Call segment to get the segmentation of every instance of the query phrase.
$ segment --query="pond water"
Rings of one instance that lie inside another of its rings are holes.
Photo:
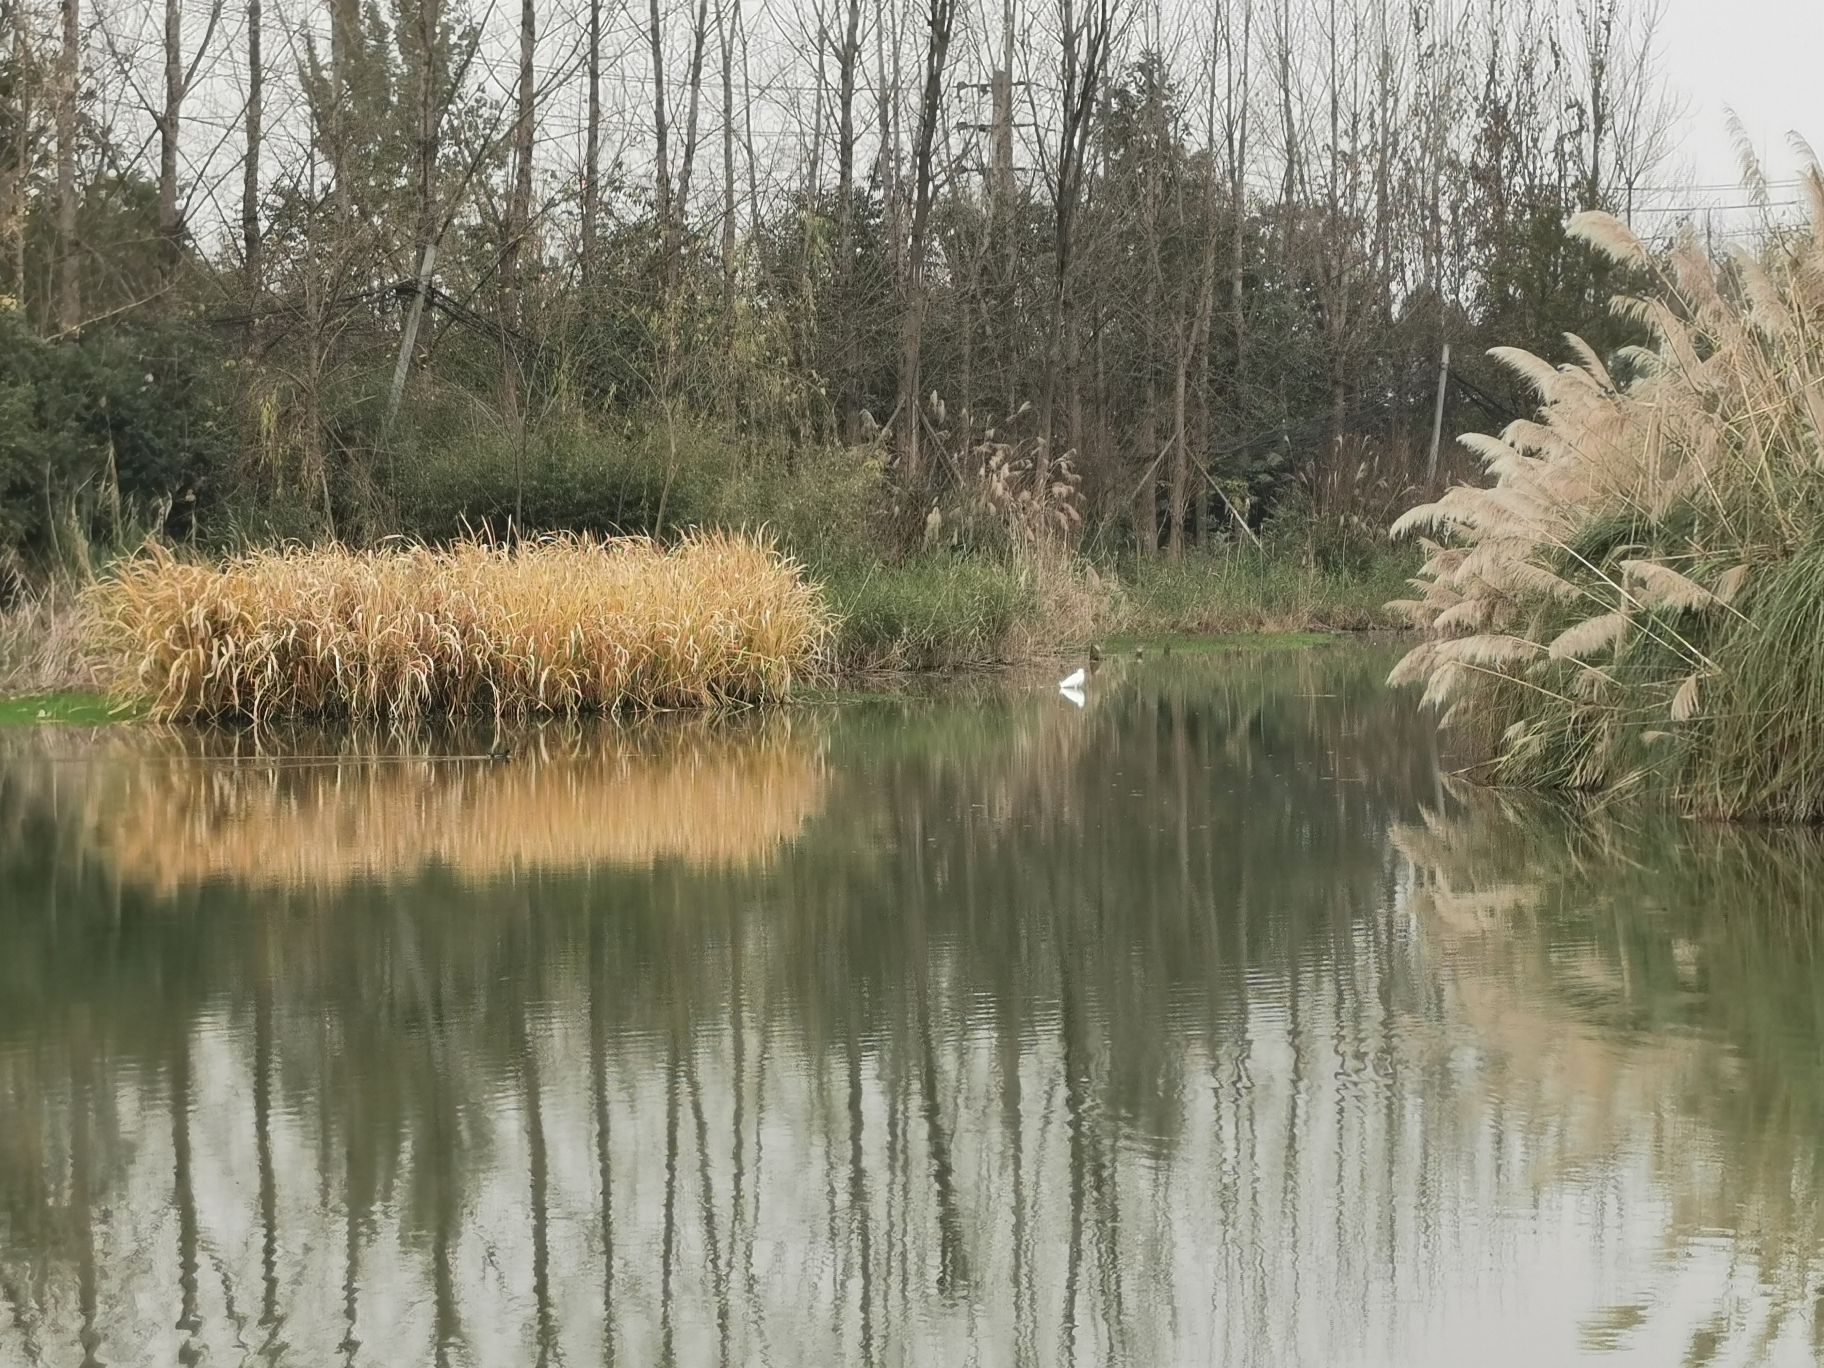
[[[1824,1334],[1824,973],[1819,956],[1824,854],[1812,835],[1707,828],[1644,812],[1567,812],[1466,791],[1442,773],[1432,728],[1379,683],[1396,651],[1361,645],[1110,662],[1076,707],[1042,678],[741,720],[522,733],[505,763],[348,739],[302,738],[263,756],[238,737],[40,730],[9,735],[0,754],[0,1364],[523,1364],[1342,1365],[1814,1363]]]

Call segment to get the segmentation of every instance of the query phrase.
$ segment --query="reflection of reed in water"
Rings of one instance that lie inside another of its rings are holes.
[[[1537,1118],[1527,1143],[1531,1181],[1541,1191],[1607,1174],[1608,1202],[1628,1206],[1619,1176],[1633,1166],[1652,1177],[1646,1206],[1663,1208],[1668,1259],[1656,1275],[1670,1287],[1721,1234],[1745,1256],[1725,1284],[1691,1339],[1689,1363],[1726,1359],[1746,1345],[1758,1346],[1753,1362],[1773,1362],[1824,1332],[1824,1319],[1813,1324],[1814,1273],[1824,1256],[1824,1205],[1816,1182],[1818,1136],[1824,1133],[1824,1092],[1816,1066],[1824,1025],[1817,1012],[1824,923],[1810,913],[1824,877],[1824,843],[1815,832],[1693,825],[1655,813],[1607,814],[1454,786],[1451,804],[1394,837],[1421,877],[1411,901],[1433,949],[1449,961],[1453,1013],[1486,1052],[1491,1082],[1510,1114]],[[1655,1314],[1702,1314],[1697,1306],[1643,1294],[1639,1304],[1596,1309],[1584,1326],[1586,1348],[1613,1348]]]
[[[214,878],[261,886],[332,886],[360,878],[410,874],[435,866],[473,880],[529,869],[580,869],[602,864],[643,867],[669,859],[700,867],[737,867],[763,862],[797,834],[824,802],[828,780],[820,739],[778,717],[738,729],[712,722],[536,733],[520,739],[509,760],[456,759],[396,750],[330,756],[314,744],[310,754],[225,755],[206,737],[152,734],[109,740],[78,765],[85,824],[112,864],[129,880],[166,892]]]

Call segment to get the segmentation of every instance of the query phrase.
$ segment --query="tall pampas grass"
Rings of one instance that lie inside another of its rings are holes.
[[[643,710],[714,709],[778,700],[824,668],[834,624],[819,587],[765,540],[706,532],[669,548],[638,538],[607,540],[559,534],[510,545],[471,539],[441,549],[412,543],[359,552],[332,546],[250,552],[218,565],[192,563],[155,547],[117,568],[90,591],[90,614],[108,682],[118,692],[142,697],[158,721],[243,720],[258,724],[309,719],[406,724],[437,717],[513,718]]]
[[[1429,633],[1394,672],[1395,681],[1421,684],[1449,721],[1482,740],[1497,780],[1599,790],[1664,780],[1694,812],[1800,820],[1824,820],[1824,178],[1814,161],[1806,175],[1810,230],[1778,233],[1718,267],[1689,240],[1658,256],[1610,214],[1582,213],[1570,225],[1585,241],[1648,279],[1649,289],[1613,305],[1651,340],[1606,359],[1572,336],[1564,365],[1508,348],[1494,354],[1538,393],[1539,416],[1464,441],[1485,463],[1487,483],[1457,486],[1399,518],[1394,533],[1429,537],[1415,597],[1391,606]]]

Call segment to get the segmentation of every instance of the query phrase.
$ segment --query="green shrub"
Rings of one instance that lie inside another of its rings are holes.
[[[1271,631],[1358,630],[1393,626],[1398,622],[1382,605],[1402,588],[1416,561],[1415,555],[1382,542],[1378,555],[1342,569],[1309,564],[1292,551],[1260,551],[1252,547],[1194,552],[1177,561],[1158,556],[1130,564],[1123,573],[1124,598],[1120,626],[1124,632],[1148,635]]]
[[[706,519],[724,527],[767,527],[784,547],[807,562],[863,561],[875,556],[890,514],[890,494],[883,460],[875,449],[821,446],[799,451],[761,451],[739,464],[709,499]]]
[[[934,669],[997,662],[1007,657],[1010,639],[1021,618],[1037,607],[1030,581],[1013,566],[983,558],[930,555],[899,565],[848,563],[815,567],[812,574],[824,582],[826,594],[839,619],[836,652],[839,667],[846,671],[894,669]]]
[[[502,532],[514,521],[524,531],[564,530],[602,534],[654,534],[688,525],[704,499],[694,471],[666,461],[650,431],[615,431],[572,415],[528,426],[523,438],[496,422],[434,411],[402,439],[394,456],[391,486],[399,530],[410,536],[441,542],[483,525]]]
[[[392,459],[391,490],[400,532],[439,542],[485,524],[500,531],[516,518],[525,532],[576,531],[600,534],[674,535],[690,527],[768,528],[780,544],[802,559],[863,558],[870,552],[887,505],[884,467],[871,451],[829,447],[744,449],[708,424],[682,420],[612,424],[569,410],[530,422],[522,438],[488,415],[431,400],[414,413]]]
[[[18,308],[0,307],[0,551],[38,561],[59,550],[64,531],[105,545],[128,539],[138,523],[177,537],[189,536],[199,512],[215,502],[237,435],[224,400],[225,358],[213,339],[181,324],[114,324],[73,341],[51,342],[35,336]]]

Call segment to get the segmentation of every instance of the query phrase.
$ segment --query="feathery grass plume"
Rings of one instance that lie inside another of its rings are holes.
[[[470,539],[441,548],[410,544],[357,552],[334,546],[248,552],[217,566],[190,562],[157,548],[123,564],[90,590],[91,616],[111,688],[147,699],[152,716],[160,721],[329,719],[405,725],[436,717],[564,715],[740,706],[783,699],[799,681],[822,672],[834,625],[820,589],[764,539],[706,532],[666,549],[646,539],[553,535],[510,545]]]
[[[1550,643],[1548,653],[1552,659],[1584,659],[1623,641],[1632,620],[1626,611],[1612,611],[1580,622],[1559,633]]]
[[[1813,163],[1810,232],[1779,234],[1720,268],[1688,240],[1660,258],[1612,215],[1583,213],[1571,228],[1645,282],[1643,295],[1616,301],[1615,311],[1639,325],[1648,342],[1603,358],[1573,337],[1565,367],[1511,348],[1493,353],[1541,395],[1542,409],[1499,434],[1465,439],[1488,473],[1481,486],[1458,486],[1398,519],[1396,534],[1428,530],[1437,538],[1402,610],[1430,633],[1393,677],[1417,684],[1488,752],[1490,778],[1542,786],[1615,787],[1656,775],[1694,811],[1824,821],[1824,389],[1824,181]],[[1764,176],[1747,154],[1751,194],[1764,192]]]
[[[1569,221],[1567,227],[1569,233],[1597,248],[1619,264],[1647,265],[1651,257],[1641,239],[1620,219],[1606,211],[1588,210],[1574,215]]]

